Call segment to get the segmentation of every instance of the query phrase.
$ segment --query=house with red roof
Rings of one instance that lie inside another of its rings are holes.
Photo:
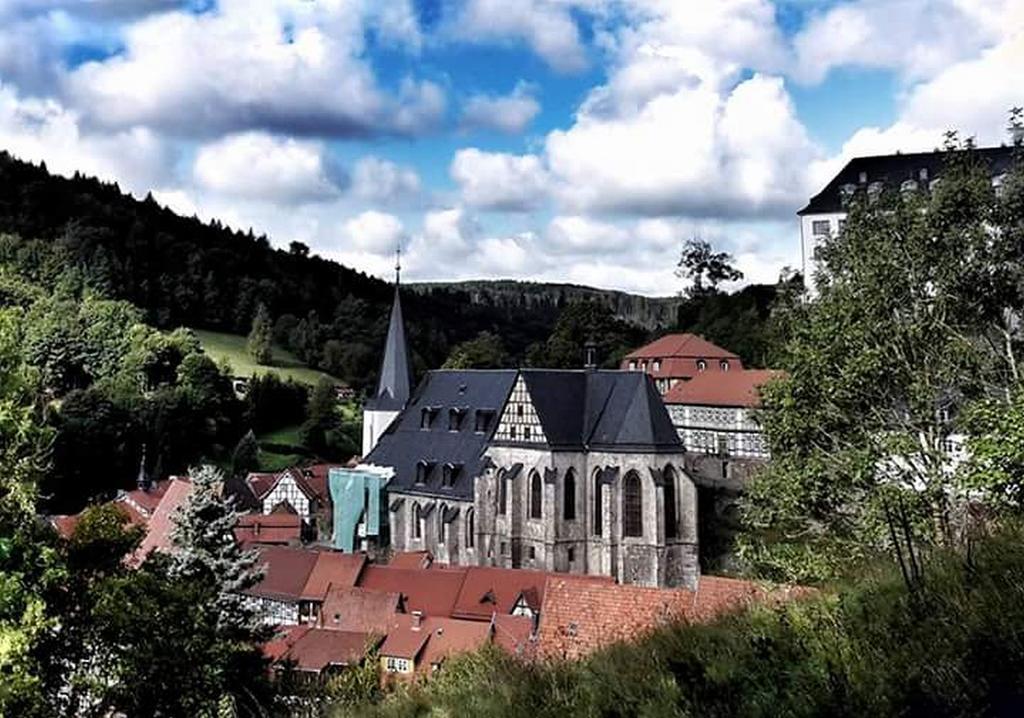
[[[489,642],[493,634],[493,628],[490,623],[426,616],[419,612],[396,616],[379,651],[382,672],[385,682],[410,680],[417,675],[431,674],[441,669],[445,661],[456,654],[477,651]]]
[[[309,530],[316,530],[318,517],[330,518],[331,500],[328,477],[331,464],[315,464],[310,466],[289,468],[277,473],[250,473],[245,480],[245,485],[252,494],[261,513],[268,515],[280,513],[290,513],[299,516]]]
[[[269,642],[264,647],[264,655],[280,670],[285,668],[313,676],[321,676],[337,672],[362,663],[367,653],[380,643],[382,636],[359,632],[318,628],[311,626],[301,625],[284,628]]]
[[[623,360],[620,369],[645,372],[652,377],[659,392],[663,395],[675,386],[706,374],[715,376],[743,369],[742,362],[737,355],[706,340],[701,336],[689,333],[679,333],[666,335],[628,354]]]
[[[760,389],[783,374],[779,371],[742,369],[725,373],[701,375],[688,382],[677,384],[665,394],[664,401],[681,440],[691,457],[687,467],[697,482],[725,486],[735,489],[741,488],[752,470],[770,458],[769,450],[762,430],[756,419],[756,411],[761,405]]]
[[[234,531],[236,540],[244,546],[248,547],[260,545],[269,545],[296,546],[300,544],[302,533],[302,520],[300,516],[285,512],[267,515],[261,514],[247,514],[240,517]]]

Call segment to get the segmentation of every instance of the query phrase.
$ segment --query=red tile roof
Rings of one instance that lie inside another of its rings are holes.
[[[366,556],[362,554],[347,554],[334,551],[318,551],[317,559],[302,590],[302,599],[308,600],[322,601],[331,587],[350,587],[355,586],[366,563]]]
[[[487,567],[467,567],[466,575],[452,612],[453,617],[478,620],[489,620],[496,613],[501,615],[510,613],[520,596],[525,595],[532,608],[539,609],[542,602],[547,581],[551,578],[565,575],[534,570]],[[594,576],[580,577],[589,581],[611,582],[611,578]]]
[[[705,372],[696,376],[691,381],[678,383],[664,395],[665,404],[680,404],[710,406],[741,407],[760,407],[759,387],[771,380],[783,376],[783,372],[774,370],[741,370],[724,372]]]
[[[399,611],[401,602],[399,593],[372,591],[356,587],[332,587],[325,597],[320,613],[319,626],[336,630],[354,631],[382,635],[386,634],[395,616]]]
[[[145,516],[151,515],[156,509],[175,477],[170,477],[167,479],[155,482],[147,489],[137,489],[121,492],[114,501],[126,503]]]
[[[687,380],[705,373],[718,374],[725,373],[721,366],[723,360],[728,361],[728,372],[743,369],[741,359],[733,353],[721,348],[694,334],[671,334],[663,337],[627,355],[620,366],[621,369],[628,370],[632,361],[643,365],[636,367],[656,378]],[[698,365],[698,360],[705,360],[706,365],[703,372]],[[660,360],[659,368],[655,370],[653,360]]]
[[[362,588],[378,591],[398,593],[403,596],[405,611],[420,611],[429,616],[442,616],[446,617],[451,615],[466,575],[466,568],[451,568],[409,569],[370,565],[364,570],[358,584]]]
[[[487,643],[491,634],[490,623],[435,617],[423,617],[419,627],[415,627],[416,617],[409,614],[399,614],[395,618],[380,649],[380,655],[416,660],[416,671],[427,671],[432,664],[440,664],[454,654],[477,650]]]
[[[319,500],[322,504],[327,504],[331,501],[328,478],[330,468],[340,466],[336,464],[314,464],[303,467],[292,467],[278,473],[250,473],[246,478],[246,483],[254,495],[261,500],[272,491],[279,481],[286,475],[291,475],[299,488],[307,498]]]
[[[428,551],[413,551],[411,552],[398,552],[393,555],[387,565],[393,568],[400,568],[423,569],[429,568],[433,562],[433,555]]]
[[[275,546],[265,546],[258,549],[261,564],[265,573],[263,579],[247,592],[253,595],[281,601],[294,602],[301,600],[306,584],[318,558],[318,553],[299,548]]]
[[[345,666],[358,664],[377,641],[365,633],[304,627],[295,627],[283,633],[280,638],[267,644],[263,652],[276,663],[292,663],[297,670],[314,672],[318,673],[331,666]]]
[[[240,517],[234,532],[237,541],[244,544],[275,544],[282,545],[299,542],[301,536],[302,520],[297,514],[247,514]]]
[[[637,639],[663,625],[683,621],[709,621],[726,612],[741,608],[752,601],[800,594],[804,589],[782,593],[769,591],[755,582],[715,577],[700,577],[697,590],[648,588],[628,585],[589,583],[568,576],[549,582],[540,618],[538,633],[538,650],[540,655],[550,658],[576,659],[617,642]]]
[[[249,473],[245,480],[253,494],[256,498],[262,500],[273,488],[276,484],[280,474],[268,473]]]
[[[128,565],[137,566],[153,551],[168,552],[172,551],[172,537],[175,515],[191,496],[193,485],[190,480],[173,476],[167,483],[160,500],[153,511],[146,525],[146,533],[140,545],[128,560]]]
[[[513,655],[520,656],[528,656],[533,654],[535,643],[532,639],[534,626],[533,619],[527,616],[501,615],[495,615],[493,626],[493,639],[495,644]]]
[[[380,655],[415,660],[420,654],[430,637],[430,632],[426,625],[426,619],[423,619],[421,625],[417,628],[413,626],[416,617],[406,614],[397,614],[388,629],[387,637],[380,648]]]

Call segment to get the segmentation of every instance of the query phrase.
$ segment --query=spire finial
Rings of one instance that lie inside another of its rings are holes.
[[[148,490],[150,483],[145,470],[147,447],[144,442],[142,446],[142,451],[137,479],[137,488],[144,490]]]
[[[396,279],[395,281],[396,287],[400,284],[401,264],[401,254],[402,256],[401,244],[399,243],[396,247],[396,263],[395,267],[396,275]]]

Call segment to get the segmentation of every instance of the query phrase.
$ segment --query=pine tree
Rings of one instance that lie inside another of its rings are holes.
[[[252,327],[247,342],[247,350],[256,363],[262,365],[269,365],[272,360],[272,349],[273,325],[268,311],[265,305],[260,303],[252,323]]]
[[[259,448],[254,432],[250,430],[240,439],[234,450],[232,458],[232,473],[236,476],[242,475],[255,470],[258,466],[258,460]]]
[[[242,595],[243,591],[256,585],[262,578],[262,572],[257,566],[258,556],[255,552],[243,550],[235,539],[234,531],[239,515],[232,499],[223,496],[224,476],[218,469],[208,465],[194,468],[190,472],[193,484],[193,490],[189,499],[176,513],[172,539],[178,550],[175,554],[173,573],[182,578],[216,582],[219,595],[214,609],[218,614],[218,625],[224,630],[258,633],[259,616]]]

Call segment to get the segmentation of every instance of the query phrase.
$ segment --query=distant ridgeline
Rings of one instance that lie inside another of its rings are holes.
[[[34,239],[56,251],[37,267],[29,267],[39,282],[55,281],[55,275],[73,268],[93,287],[114,298],[127,300],[145,310],[149,322],[164,328],[187,326],[246,334],[258,304],[266,304],[275,323],[275,338],[307,363],[363,387],[373,381],[393,291],[386,282],[310,254],[302,244],[286,250],[272,248],[266,237],[230,229],[214,219],[211,223],[180,216],[158,204],[150,195],[142,201],[122,192],[117,185],[78,175],[68,178],[51,175],[45,166],[23,162],[0,150],[0,232],[22,237],[16,248],[8,241],[5,260],[31,266]],[[409,295],[405,307],[416,355],[412,358],[417,371],[442,365],[452,346],[487,330],[499,334],[512,357],[521,357],[530,344],[548,338],[558,310],[538,312],[514,305],[500,306],[469,302],[463,292],[436,290],[426,295]]]
[[[450,283],[418,283],[409,286],[421,295],[448,294],[461,291],[475,304],[506,309],[522,310],[556,316],[561,309],[568,304],[580,301],[596,301],[607,307],[617,318],[650,330],[675,326],[678,320],[678,310],[684,299],[677,297],[646,297],[613,290],[605,290],[569,284],[553,284],[501,280],[497,281],[469,281]]]

